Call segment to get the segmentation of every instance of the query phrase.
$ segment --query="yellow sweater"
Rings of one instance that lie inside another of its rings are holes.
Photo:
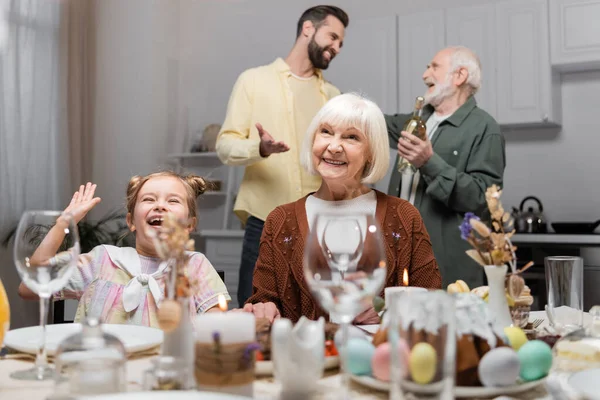
[[[321,71],[317,70],[317,82],[318,96],[312,96],[306,91],[297,91],[298,82],[290,81],[296,79],[283,59],[279,58],[271,64],[247,70],[240,75],[230,97],[226,117],[217,139],[216,148],[220,160],[227,165],[242,165],[246,166],[244,175],[234,207],[234,212],[244,222],[251,215],[264,221],[269,213],[277,206],[295,201],[318,188],[321,181],[320,177],[308,175],[299,164],[300,144],[305,132],[298,132],[298,126],[308,126],[316,111],[331,98],[340,94],[338,89],[324,80]],[[264,159],[259,153],[259,136],[255,125],[258,121],[277,141],[283,141],[291,148],[288,152],[270,155]],[[315,107],[314,99],[320,99],[320,103]],[[301,112],[296,111],[301,107]]]

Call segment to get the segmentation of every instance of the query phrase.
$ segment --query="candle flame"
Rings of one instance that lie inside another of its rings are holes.
[[[408,277],[408,272],[406,268],[405,268],[403,272],[403,279],[402,277],[403,284],[404,286],[408,286],[409,282]]]
[[[224,295],[220,294],[218,297],[218,305],[220,310],[224,312],[228,310],[228,305]]]

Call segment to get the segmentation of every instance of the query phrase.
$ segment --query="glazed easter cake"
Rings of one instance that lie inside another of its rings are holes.
[[[454,295],[456,310],[456,348],[455,385],[461,387],[487,386],[492,387],[506,387],[523,382],[538,380],[547,375],[552,363],[552,351],[545,343],[538,341],[528,341],[523,331],[519,328],[510,328],[503,332],[495,332],[487,305],[479,296],[468,292],[456,291]],[[409,331],[400,331],[400,357],[405,359],[406,374],[405,379],[420,384],[431,384],[440,379],[440,369],[429,364],[429,372],[414,371],[412,360],[416,358],[421,366],[428,363],[434,364],[436,357],[438,364],[442,359],[438,354],[445,350],[439,347],[440,337],[445,335],[445,329],[440,329],[436,335],[429,330],[422,329],[427,322],[425,315],[416,311],[415,315],[421,314],[418,323],[416,319],[409,324]],[[379,380],[389,380],[389,371],[384,366],[389,357],[388,331],[388,327],[382,326],[373,339],[373,356],[369,373]]]

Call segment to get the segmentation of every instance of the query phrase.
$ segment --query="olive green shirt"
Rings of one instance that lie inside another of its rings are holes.
[[[459,228],[465,213],[470,211],[481,217],[487,209],[485,195],[486,189],[494,184],[503,187],[503,176],[506,163],[504,138],[496,121],[488,113],[477,107],[474,97],[470,97],[464,104],[438,126],[431,139],[434,153],[430,159],[419,169],[421,177],[418,184],[414,205],[420,212],[432,241],[433,248],[441,273],[444,287],[458,279],[463,279],[471,288],[482,284],[484,273],[482,268],[464,253],[470,248],[467,242],[461,239]],[[385,115],[391,148],[396,148],[404,124],[412,114]],[[402,175],[394,168],[390,182],[388,193],[395,196],[399,196]],[[423,117],[426,121],[433,112],[432,106],[427,106],[423,111]]]

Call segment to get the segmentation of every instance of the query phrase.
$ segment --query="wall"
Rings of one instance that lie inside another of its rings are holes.
[[[146,174],[164,166],[164,156],[169,150],[176,130],[177,84],[174,78],[178,74],[171,61],[178,58],[177,30],[179,13],[177,1],[151,0],[101,0],[97,4],[96,104],[94,130],[94,152],[93,175],[98,187],[97,194],[104,199],[95,212],[95,217],[109,210],[124,206],[125,191],[130,177],[136,174]]]
[[[285,57],[294,42],[296,20],[304,9],[317,3],[311,1],[241,0],[102,0],[97,3],[97,82],[94,147],[94,181],[99,184],[98,194],[104,200],[92,216],[96,217],[111,209],[123,206],[126,185],[131,175],[148,173],[166,165],[164,156],[170,152],[182,152],[187,146],[187,138],[211,122],[222,122],[230,92],[237,75],[246,68],[270,62],[277,56]],[[599,126],[594,118],[596,97],[600,90],[600,71],[564,75],[562,84],[563,128],[507,131],[507,163],[504,201],[507,208],[518,204],[523,197],[531,194],[542,198],[548,217],[553,220],[594,220],[600,217],[596,154],[600,139],[596,132]],[[434,8],[480,4],[478,0],[427,0],[416,2],[389,0],[345,0],[330,2],[344,8],[353,20],[402,13],[416,12]],[[16,301],[16,286],[10,285],[7,290],[11,296],[13,315],[18,315],[16,326],[37,324],[37,304]],[[2,252],[1,256],[10,265],[10,257]],[[15,275],[9,282],[19,282]],[[335,83],[336,76],[327,77]]]
[[[290,4],[273,0],[253,1],[234,1],[214,0],[201,2],[185,1],[181,3],[182,14],[180,35],[182,48],[182,63],[190,69],[182,71],[182,79],[186,82],[181,104],[188,109],[189,118],[187,123],[192,131],[200,129],[207,124],[223,120],[230,91],[237,76],[244,69],[269,62],[278,56],[285,57],[293,44],[296,20],[304,9],[317,3],[310,1],[298,1]],[[555,221],[579,220],[584,221],[600,218],[599,190],[595,184],[597,164],[593,152],[600,144],[600,136],[593,134],[599,124],[588,116],[594,112],[594,94],[600,90],[600,71],[563,75],[562,92],[563,122],[562,129],[531,129],[506,131],[507,162],[503,200],[506,208],[519,205],[521,199],[528,195],[537,195],[542,201],[548,218]],[[384,0],[366,2],[359,0],[331,1],[345,9],[350,16],[350,35],[353,20],[389,15],[395,13],[404,14],[448,7],[483,3],[475,0],[434,0],[415,2]],[[335,84],[335,76],[325,72],[328,78]],[[387,183],[383,182],[377,186],[385,189]],[[196,23],[202,15],[202,24]],[[341,62],[342,57],[333,62]]]
[[[121,206],[127,180],[132,174],[149,172],[164,164],[165,153],[187,150],[190,138],[210,123],[219,123],[223,120],[230,91],[238,74],[247,68],[267,63],[279,56],[285,57],[294,42],[296,20],[303,10],[316,3],[311,1],[283,2],[272,0],[210,0],[198,1],[134,0],[126,2],[107,0],[101,3],[98,25],[98,86],[94,167],[95,180],[99,185],[99,193],[104,199],[100,209]],[[596,163],[592,153],[600,143],[600,138],[593,133],[597,123],[588,117],[593,111],[594,95],[600,88],[600,72],[563,75],[563,129],[535,129],[506,131],[507,147],[507,163],[504,201],[506,206],[518,206],[522,198],[530,194],[540,197],[550,220],[591,220],[597,218],[598,192],[594,184]],[[399,13],[417,12],[429,9],[481,3],[475,0],[405,2],[382,0],[366,3],[360,0],[332,1],[343,7],[351,17],[350,32],[353,20]],[[566,154],[578,154],[571,162]],[[327,77],[335,83],[336,76]]]
[[[597,150],[600,145],[599,122],[594,116],[598,94],[600,90],[600,71],[566,74],[562,76],[562,95],[563,117],[562,129],[533,130],[506,132],[507,144],[507,167],[505,175],[506,187],[506,205],[518,205],[519,200],[529,194],[539,197],[544,204],[544,210],[550,220],[557,221],[592,221],[600,219],[600,188],[598,184],[598,155]]]

